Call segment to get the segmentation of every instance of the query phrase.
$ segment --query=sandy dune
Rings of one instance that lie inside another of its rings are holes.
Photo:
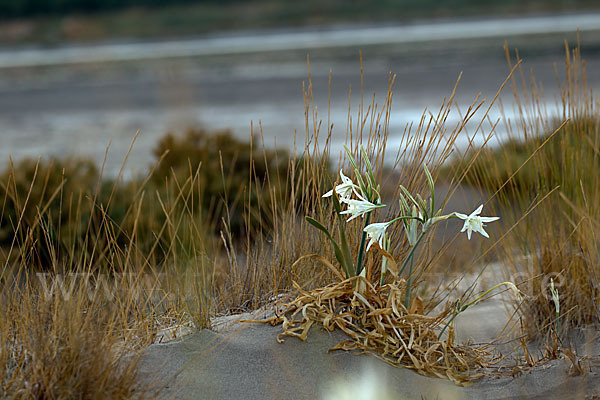
[[[328,349],[346,337],[340,332],[329,333],[317,327],[312,329],[305,343],[290,337],[281,345],[275,340],[282,327],[234,322],[236,318],[228,318],[225,325],[218,326],[219,332],[204,330],[168,344],[155,344],[147,349],[141,363],[141,375],[144,382],[155,384],[168,381],[163,387],[159,398],[197,399],[313,399],[344,398],[330,393],[337,384],[346,387],[359,384],[370,385],[371,390],[377,390],[377,398],[410,399],[442,399],[583,398],[600,394],[600,381],[597,368],[589,368],[587,375],[574,377],[568,375],[569,364],[559,359],[514,377],[506,376],[485,378],[466,388],[458,387],[446,380],[424,377],[408,369],[392,367],[370,355],[358,355],[345,352],[326,353]],[[457,324],[459,339],[484,340],[497,334],[505,323],[502,302],[492,301],[473,308],[463,314]],[[358,389],[350,389],[354,399],[361,398]],[[593,338],[594,351],[598,350],[598,337]]]

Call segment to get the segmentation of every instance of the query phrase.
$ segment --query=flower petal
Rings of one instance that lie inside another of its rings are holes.
[[[340,169],[340,177],[342,178],[342,182],[345,183],[352,182],[350,178],[346,177],[343,173],[343,171],[344,170]]]
[[[480,217],[480,218],[483,223],[492,222],[500,219],[500,217]]]
[[[483,204],[481,204],[477,209],[470,214],[470,216],[476,216],[480,214],[482,210],[483,206]]]
[[[487,238],[489,238],[489,236],[485,230],[484,230],[482,226],[478,231],[480,234]]]

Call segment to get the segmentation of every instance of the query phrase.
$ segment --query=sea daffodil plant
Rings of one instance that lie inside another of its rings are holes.
[[[391,244],[387,229],[397,222],[401,222],[410,248],[397,274],[397,278],[401,277],[406,267],[409,267],[406,277],[407,285],[405,305],[408,309],[410,304],[415,251],[425,236],[436,223],[452,218],[465,220],[461,232],[466,232],[470,241],[472,232],[477,232],[488,238],[484,223],[496,221],[500,217],[480,217],[483,204],[469,215],[454,212],[443,215],[441,209],[435,210],[435,189],[433,177],[424,163],[423,167],[430,193],[428,202],[418,194],[414,196],[404,186],[400,185],[399,214],[389,221],[370,223],[371,215],[376,210],[387,206],[381,202],[380,188],[375,179],[375,175],[367,153],[361,145],[361,154],[364,170],[360,169],[347,146],[346,153],[354,174],[354,181],[340,170],[340,177],[342,182],[323,195],[323,197],[332,199],[334,208],[339,220],[339,244],[324,225],[312,218],[306,217],[307,221],[325,234],[332,243],[336,258],[348,278],[364,274],[364,254],[375,247],[383,254],[380,280],[380,286],[384,284]],[[364,224],[356,262],[352,258],[345,231],[344,224],[360,217]],[[345,222],[341,215],[350,216]],[[347,209],[342,209],[343,204]]]

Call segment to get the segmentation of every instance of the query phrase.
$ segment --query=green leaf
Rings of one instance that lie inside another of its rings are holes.
[[[419,208],[420,208],[420,206],[419,204],[410,193],[403,185],[400,185],[400,188],[408,199],[412,201],[413,204]]]
[[[344,267],[345,265],[347,279],[354,276],[354,266],[352,262],[350,249],[347,240],[344,229],[343,230],[343,225],[340,225],[341,253],[345,262]]]
[[[306,216],[305,219],[308,223],[324,233],[331,242],[334,248],[334,252],[337,260],[340,265],[344,271],[347,278],[350,277],[349,272],[351,270],[348,265],[348,261],[345,256],[343,251],[335,241],[328,230],[318,221],[310,217]],[[333,197],[336,198],[335,194]]]
[[[434,193],[434,183],[433,178],[425,163],[423,163],[423,167],[426,175],[429,187],[433,196]]]
[[[331,235],[327,229],[318,221],[310,217],[306,216],[305,219],[305,220],[319,230],[326,234],[326,235],[329,239],[333,241],[333,239]]]
[[[337,193],[334,193],[332,197],[334,208],[336,212],[338,215],[342,212],[341,205],[338,198]]]
[[[333,200],[334,208],[337,214],[340,226],[340,234],[341,250],[344,256],[345,263],[342,264],[345,269],[347,273],[347,277],[354,276],[354,266],[352,262],[351,252],[349,247],[343,226],[344,226],[345,222],[340,213],[342,211],[338,196],[332,196]]]
[[[355,177],[358,182],[358,187],[359,185],[362,195],[364,196],[371,197],[369,196],[368,195],[368,188],[364,181],[361,173],[356,162],[356,161],[352,155],[350,149],[346,146],[344,146],[348,159],[354,171]],[[371,201],[370,197],[368,200]]]
[[[400,211],[401,215],[410,215],[410,208],[406,200],[403,195],[400,195],[399,197],[399,201]]]
[[[429,213],[427,205],[423,198],[419,195],[421,194],[417,194],[417,200],[419,203],[419,208],[420,208],[422,213],[424,216],[425,220],[429,219]]]
[[[367,171],[369,175],[370,182],[370,186],[374,189],[377,185],[374,174],[372,165],[368,156],[363,146],[361,144],[361,153],[363,160],[365,163],[367,167]]]
[[[351,164],[353,168],[353,169],[358,170],[358,167],[356,162],[351,153],[349,148],[348,147],[344,145],[345,150],[347,154],[349,161]]]
[[[427,179],[431,193],[431,197],[430,202],[431,207],[430,212],[432,216],[434,214],[435,198],[435,191],[433,178],[425,163],[423,163],[423,166]]]

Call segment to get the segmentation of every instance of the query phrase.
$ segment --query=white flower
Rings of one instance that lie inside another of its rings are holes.
[[[378,208],[385,207],[385,205],[378,204],[374,204],[364,199],[359,200],[351,199],[347,201],[348,205],[348,209],[339,214],[349,214],[352,216],[346,221],[349,221],[360,216],[361,216]]]
[[[370,240],[367,246],[366,251],[368,251],[373,244],[377,242],[379,244],[380,248],[384,249],[385,231],[390,224],[389,222],[385,223],[374,223],[369,225],[364,228],[364,232],[366,232]]]
[[[462,228],[461,232],[467,231],[467,236],[470,241],[472,231],[478,232],[484,236],[484,237],[489,238],[489,235],[485,232],[484,227],[484,223],[496,221],[500,217],[482,217],[478,215],[482,212],[483,205],[481,205],[468,216],[464,214],[458,213],[454,214],[459,218],[465,220],[464,224]]]
[[[342,170],[340,170],[340,176],[342,180],[342,183],[338,185],[333,189],[324,194],[322,197],[329,197],[333,195],[334,190],[340,197],[340,202],[348,202],[349,199],[353,191],[359,187],[354,184],[352,180],[344,175]]]

